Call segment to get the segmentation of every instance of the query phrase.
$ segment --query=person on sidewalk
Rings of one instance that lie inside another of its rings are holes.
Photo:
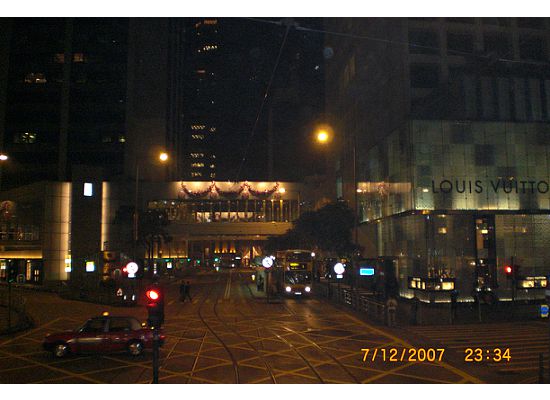
[[[396,299],[392,296],[390,297],[389,297],[386,303],[387,318],[387,322],[389,327],[394,327],[396,324],[396,314],[397,306],[398,304]]]

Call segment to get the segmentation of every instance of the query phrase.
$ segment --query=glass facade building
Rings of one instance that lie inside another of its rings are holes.
[[[328,118],[341,144],[334,161],[337,193],[355,207],[361,221],[358,236],[364,258],[384,257],[391,260],[389,269],[397,275],[401,296],[433,301],[449,301],[453,289],[458,290],[460,301],[473,301],[479,293],[493,300],[542,299],[549,272],[550,186],[548,167],[550,136],[550,20],[546,18],[327,18],[324,25],[328,31],[353,33],[353,37],[326,35],[325,44],[334,53],[326,63],[326,107]],[[505,274],[505,266],[515,266],[512,276]],[[356,36],[377,40],[355,40]]]
[[[410,296],[414,294],[408,283],[409,278],[454,278],[456,289],[466,298],[476,287],[490,287],[501,299],[541,297],[543,292],[517,286],[531,286],[531,280],[511,283],[503,272],[506,265],[519,265],[521,278],[545,277],[550,271],[550,176],[548,168],[550,160],[550,125],[538,123],[468,122],[413,120],[408,130],[396,132],[369,151],[365,182],[358,182],[358,208],[363,228],[380,256],[396,257],[403,295]]]

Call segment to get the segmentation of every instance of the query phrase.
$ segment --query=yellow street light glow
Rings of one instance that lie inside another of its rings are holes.
[[[322,143],[326,143],[328,141],[329,137],[329,136],[328,132],[324,130],[320,130],[317,134],[317,138],[318,142]]]
[[[160,161],[164,162],[168,160],[168,154],[164,152],[160,153],[159,157]]]

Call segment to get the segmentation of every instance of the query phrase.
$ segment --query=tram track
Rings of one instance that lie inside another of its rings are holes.
[[[217,311],[218,301],[215,302],[214,309],[214,313],[217,319],[227,328],[235,335],[245,342],[258,356],[261,360],[264,365],[269,376],[272,382],[276,385],[276,379],[272,369],[268,362],[265,359],[262,353],[247,339],[240,334],[236,329],[232,327],[224,320],[220,317]],[[239,276],[240,279],[240,273]]]
[[[307,359],[292,343],[269,327],[265,325],[260,326],[269,332],[279,340],[284,343],[295,353],[301,358],[304,363],[311,371],[322,384],[326,383],[325,381],[317,370]],[[265,321],[265,318],[258,318],[250,319],[250,316],[248,316],[239,309],[236,310],[248,321],[255,324],[257,329],[261,328],[256,321],[261,320]],[[250,307],[257,318],[258,314]],[[295,313],[291,313],[291,315],[295,315]],[[290,310],[287,308],[288,311],[292,311]]]
[[[189,321],[185,329],[178,338],[166,356],[163,358],[162,363],[159,368],[159,370],[163,369],[167,362],[171,357],[175,350],[182,340],[186,339],[185,336],[190,330],[191,321]],[[189,383],[192,378],[205,341],[206,337],[206,330],[202,337],[201,344],[197,353],[195,356],[194,362],[190,373],[186,374],[188,375],[186,383]],[[185,309],[182,302],[181,307],[178,307],[175,317],[179,318],[183,310]],[[202,295],[204,292],[204,285],[200,285],[200,291],[194,296],[199,296],[199,292]],[[201,304],[206,301],[207,296],[203,296],[203,301],[202,299]],[[219,281],[219,276],[218,276],[215,282]],[[177,301],[180,301],[179,297]]]
[[[234,371],[235,381],[234,383],[240,383],[239,369],[238,362],[226,343],[222,339],[212,328],[206,321],[206,320],[202,314],[202,308],[206,302],[207,296],[205,296],[198,309],[197,313],[202,322],[223,347],[229,356],[232,362]],[[215,304],[219,301],[220,295],[219,289],[216,297]]]

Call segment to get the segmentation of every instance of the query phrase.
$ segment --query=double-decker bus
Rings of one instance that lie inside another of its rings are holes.
[[[313,278],[313,268],[314,254],[309,250],[285,250],[276,252],[277,287],[280,293],[291,295],[306,295],[311,293]]]

